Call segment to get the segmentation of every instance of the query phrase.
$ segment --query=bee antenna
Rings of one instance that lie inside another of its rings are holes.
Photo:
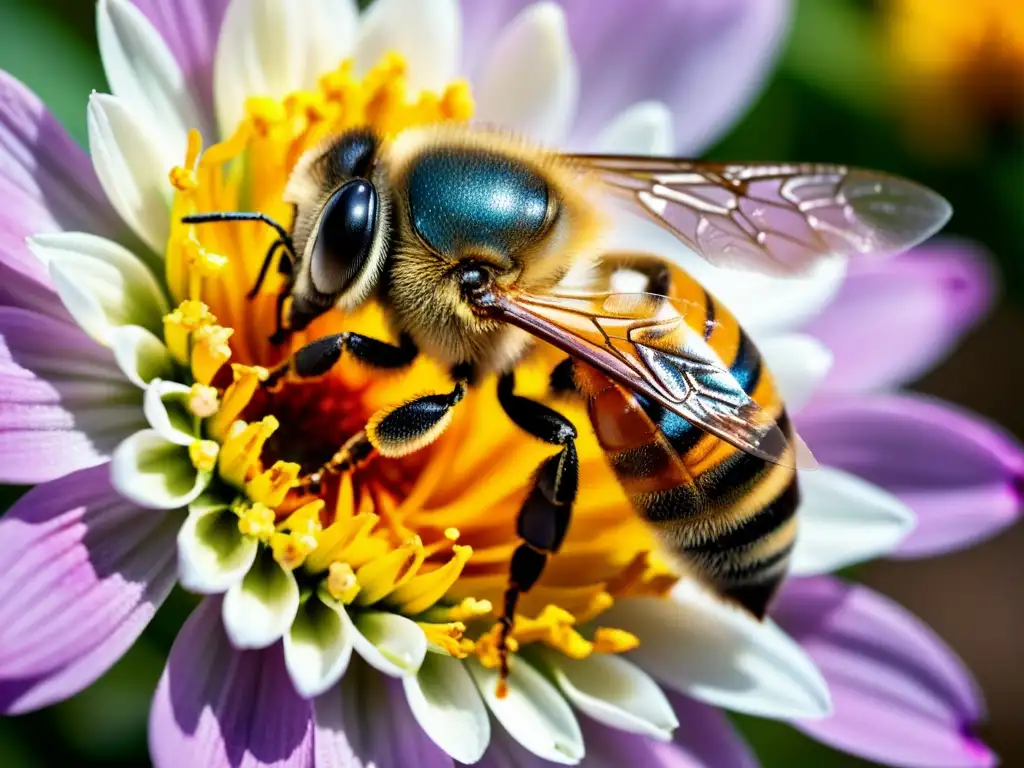
[[[285,227],[264,213],[256,212],[211,212],[213,213],[194,214],[183,217],[181,221],[187,224],[199,224],[238,221],[257,221],[268,225],[276,231],[290,252],[294,253],[291,235]]]

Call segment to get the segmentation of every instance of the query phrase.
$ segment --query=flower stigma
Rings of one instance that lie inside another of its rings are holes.
[[[252,542],[297,581],[301,594],[344,605],[348,611],[385,610],[409,617],[423,630],[431,650],[497,668],[498,617],[512,553],[518,544],[515,521],[537,468],[553,449],[517,430],[499,407],[494,376],[486,378],[456,407],[450,428],[426,448],[396,459],[375,455],[337,464],[339,471],[317,472],[358,440],[374,414],[425,393],[451,390],[448,372],[422,357],[401,374],[372,371],[344,357],[326,375],[313,379],[271,376],[277,366],[308,342],[344,330],[393,341],[380,308],[372,304],[345,315],[334,308],[277,346],[270,341],[284,277],[272,270],[255,296],[248,296],[277,233],[262,223],[247,221],[205,226],[182,222],[183,217],[205,212],[259,211],[288,227],[293,211],[281,198],[290,173],[304,152],[338,132],[368,126],[386,138],[411,126],[470,119],[474,105],[467,82],[456,81],[439,92],[408,93],[404,59],[391,53],[360,78],[349,61],[322,77],[316,90],[293,93],[281,100],[250,98],[243,119],[227,140],[204,149],[198,132],[191,133],[184,163],[168,172],[175,192],[166,258],[167,282],[177,307],[164,317],[165,340],[187,381],[186,406],[198,427],[188,453],[196,469],[216,475],[202,502],[214,495],[243,540]],[[581,404],[559,401],[554,404],[580,428],[581,488],[568,536],[539,583],[522,598],[510,639],[513,653],[540,643],[574,658],[628,651],[640,642],[630,632],[599,625],[599,616],[622,596],[666,594],[678,577],[656,554],[651,534],[636,518],[602,455]],[[553,350],[541,349],[517,369],[517,389],[546,402]]]

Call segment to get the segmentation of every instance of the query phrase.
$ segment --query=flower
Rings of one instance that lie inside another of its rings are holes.
[[[842,645],[861,616],[874,621],[895,648],[910,637],[929,653],[878,659],[866,682],[968,679],[944,649],[898,610],[819,574],[895,549],[919,515],[906,551],[927,554],[994,532],[1015,518],[1021,450],[972,417],[953,422],[944,405],[917,416],[925,440],[943,433],[972,456],[971,473],[940,489],[921,473],[857,479],[873,467],[844,465],[843,446],[871,431],[828,427],[828,414],[879,402],[826,377],[835,351],[840,371],[848,349],[811,318],[850,311],[868,274],[831,263],[799,281],[715,271],[650,225],[624,221],[613,236],[686,264],[742,316],[795,410],[820,393],[797,418],[836,452],[808,486],[793,571],[800,577],[782,593],[776,621],[757,622],[663,566],[607,469],[579,406],[564,407],[580,429],[583,488],[566,545],[516,615],[509,695],[498,695],[493,620],[515,542],[513,521],[532,471],[546,454],[498,415],[491,385],[469,393],[436,443],[407,457],[377,460],[321,484],[301,482],[383,409],[447,381],[427,359],[403,377],[385,377],[344,361],[316,382],[270,381],[284,353],[271,346],[276,284],[245,298],[275,234],[256,224],[201,229],[181,221],[190,212],[251,207],[285,220],[281,189],[301,152],[327,133],[364,121],[385,132],[434,120],[495,120],[553,145],[632,152],[696,151],[740,110],[762,77],[784,27],[785,3],[745,1],[726,6],[665,3],[642,15],[627,1],[593,4],[379,0],[360,18],[346,0],[314,0],[299,14],[281,0],[137,2],[101,0],[98,38],[114,95],[94,94],[88,112],[93,169],[31,94],[8,77],[0,85],[0,179],[12,204],[0,213],[0,457],[4,481],[36,484],[0,522],[5,620],[0,626],[0,704],[19,713],[68,697],[100,676],[133,642],[176,582],[206,596],[181,629],[155,695],[149,745],[156,764],[402,765],[545,760],[559,762],[753,764],[718,707],[790,720],[827,742],[864,754],[857,688],[844,687]],[[965,729],[981,715],[977,699],[961,687],[927,699],[942,715],[914,721],[935,754],[964,753]],[[952,338],[967,324],[935,272],[921,267],[893,301],[919,294],[940,309],[914,317],[921,339]],[[372,306],[348,317],[332,311],[290,342],[292,348],[341,328],[383,335],[380,313]],[[983,525],[942,514],[947,498],[971,490],[990,516]],[[908,743],[898,733],[873,748],[877,759],[906,762]],[[539,396],[548,370],[534,363],[521,368],[518,388]],[[892,385],[903,373],[891,359],[869,386]],[[610,42],[652,40],[644,55]],[[883,339],[903,362],[909,352],[889,333]],[[893,711],[910,717],[915,702],[893,698]],[[829,715],[828,680],[836,692],[836,716]],[[973,741],[975,765],[988,754]],[[919,368],[931,361],[912,345]]]
[[[938,150],[976,142],[979,132],[987,122],[1004,122],[1018,126],[1024,101],[1024,22],[1018,9],[1003,0],[987,0],[967,6],[951,0],[891,0],[884,4],[887,40],[897,81],[907,105],[905,117],[915,136],[924,136]]]

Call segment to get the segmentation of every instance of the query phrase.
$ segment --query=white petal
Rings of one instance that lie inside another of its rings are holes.
[[[561,764],[575,765],[584,757],[584,745],[581,730],[571,709],[556,687],[522,657],[516,657],[511,666],[508,694],[505,698],[498,698],[496,692],[499,676],[497,669],[487,669],[474,660],[466,662],[478,688],[489,708],[508,733],[528,751],[544,759]]]
[[[155,136],[146,124],[135,116],[125,102],[111,95],[93,93],[90,98],[87,113],[90,152],[97,175],[109,200],[127,224],[159,255],[164,252],[169,233],[171,186],[168,180],[169,166]]]
[[[177,382],[154,379],[146,389],[143,406],[144,413],[151,427],[162,437],[170,442],[187,447],[197,439],[195,422],[195,418],[187,409],[187,399],[191,388]]]
[[[427,641],[422,629],[413,621],[397,614],[375,611],[359,611],[353,620],[358,631],[354,640],[356,651],[370,664],[383,673],[397,677],[416,673],[423,661],[427,650]]]
[[[789,333],[769,337],[761,341],[759,347],[766,363],[773,375],[777,387],[788,409],[792,413],[803,407],[817,391],[832,366],[833,356],[830,350],[816,338],[803,334]]]
[[[685,579],[678,584],[670,598],[645,598],[620,600],[602,618],[602,623],[631,631],[640,638],[640,645],[629,657],[661,681],[698,700],[727,709],[772,718],[815,718],[828,716],[831,706],[827,685],[809,656],[770,619],[760,622],[739,608],[726,604],[692,579]]]
[[[113,93],[124,101],[133,112],[143,117],[160,136],[160,144],[169,166],[183,159],[189,128],[207,129],[207,138],[213,138],[204,124],[198,107],[183,73],[161,35],[138,8],[127,0],[100,0],[97,9],[97,31],[100,50],[107,79]]]
[[[564,11],[556,3],[544,1],[527,6],[504,30],[493,46],[475,89],[477,108],[476,118],[479,122],[498,125],[523,133],[548,144],[558,144],[567,133],[575,116],[579,93],[579,69],[568,35]]]
[[[281,638],[289,629],[298,611],[300,594],[294,575],[276,562],[269,547],[264,547],[259,553],[244,579],[229,588],[224,599],[222,612],[225,629],[233,645],[239,649],[268,647]]]
[[[313,88],[320,76],[337,68],[341,62],[353,54],[359,24],[358,10],[353,0],[313,0],[303,5],[301,16],[305,24],[308,39],[305,84],[305,88]]]
[[[641,734],[664,741],[671,740],[672,732],[679,724],[671,705],[658,685],[636,665],[619,656],[607,654],[594,654],[585,659],[573,660],[546,648],[542,657],[547,664],[555,681],[572,704],[596,721],[617,729]]]
[[[64,232],[33,236],[27,243],[36,256],[47,265],[55,286],[65,306],[80,326],[101,344],[109,345],[110,326],[139,325],[155,332],[162,331],[162,317],[168,310],[167,300],[154,275],[139,259],[121,245],[101,237],[85,233]]]
[[[118,493],[143,507],[158,509],[174,509],[185,506],[197,498],[209,484],[210,473],[199,473],[190,461],[187,449],[167,441],[154,430],[142,430],[121,442],[111,457],[111,482]]]
[[[602,129],[596,140],[596,151],[615,154],[670,155],[673,149],[674,137],[673,113],[665,103],[658,101],[643,101],[632,105],[621,112]]]
[[[288,0],[232,0],[225,14],[214,61],[213,80],[217,113],[221,134],[230,135],[244,115],[246,99],[256,95],[279,99],[294,91],[314,86],[319,75],[338,66],[351,52],[355,35],[356,13],[351,0],[306,0],[300,8]]]
[[[408,86],[413,94],[423,89],[440,90],[456,77],[461,50],[461,14],[457,0],[376,0],[364,14],[355,53],[356,74],[363,74],[390,52],[396,52],[404,57],[408,66]]]
[[[888,554],[912,531],[915,523],[914,512],[894,495],[854,475],[832,467],[819,467],[816,471],[800,473],[801,501],[799,512],[799,527],[790,567],[793,575],[813,575],[831,572],[853,564]]]
[[[168,349],[160,339],[147,329],[136,326],[113,327],[109,332],[111,350],[122,372],[128,379],[141,388],[145,388],[153,379],[173,377],[175,370],[173,360]]]
[[[436,744],[455,760],[464,764],[473,764],[481,759],[490,741],[490,719],[486,708],[464,662],[443,654],[428,652],[416,676],[403,677],[403,685],[408,703],[419,725]]]
[[[333,686],[345,673],[352,655],[354,637],[356,633],[346,614],[343,604],[329,598],[324,600],[314,593],[301,605],[289,630],[284,636],[283,644],[286,664],[293,683],[299,694],[305,698],[312,698],[323,693]]]
[[[254,538],[243,536],[238,527],[238,517],[224,501],[208,504],[202,502],[208,497],[201,497],[190,506],[190,513],[177,536],[179,581],[185,589],[204,594],[220,594],[242,580],[254,562],[258,549],[258,543]]]
[[[745,271],[716,268],[703,261],[695,269],[695,276],[736,315],[741,324],[756,338],[799,329],[820,312],[835,296],[846,275],[846,261],[839,258],[822,259],[804,275],[797,277],[776,277]]]

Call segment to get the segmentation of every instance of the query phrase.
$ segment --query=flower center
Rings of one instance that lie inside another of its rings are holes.
[[[294,576],[306,594],[328,595],[354,609],[375,606],[414,618],[436,647],[460,657],[475,653],[486,666],[497,664],[495,620],[517,540],[515,521],[537,466],[552,450],[515,429],[499,408],[492,376],[460,402],[450,428],[434,443],[404,458],[363,457],[336,473],[308,477],[360,434],[372,414],[423,393],[447,391],[452,386],[444,371],[426,358],[399,374],[376,373],[344,358],[329,373],[316,380],[283,379],[268,386],[268,371],[309,341],[346,330],[391,341],[379,308],[372,305],[346,315],[332,309],[278,347],[269,341],[284,280],[273,272],[253,298],[247,296],[277,235],[259,222],[242,222],[201,228],[181,221],[184,216],[207,211],[259,211],[288,226],[292,211],[281,199],[289,175],[302,154],[326,138],[355,126],[369,126],[386,140],[407,127],[470,117],[473,105],[467,84],[455,81],[440,93],[407,93],[404,61],[392,54],[359,79],[348,62],[323,77],[316,92],[297,92],[280,101],[250,99],[245,117],[230,138],[203,151],[198,134],[193,131],[184,164],[169,173],[176,192],[167,258],[167,281],[179,306],[165,318],[166,343],[193,380],[187,406],[202,422],[203,434],[189,450],[195,466],[216,472],[241,536],[254,539]],[[652,537],[632,514],[589,429],[580,429],[581,491],[567,540],[538,585],[524,597],[512,636],[513,648],[540,641],[574,657],[632,649],[638,640],[625,632],[604,628],[579,631],[623,595],[663,594],[677,578],[652,555]],[[540,360],[517,369],[518,389],[544,400],[549,367]],[[558,405],[580,428],[589,424],[580,404]]]

